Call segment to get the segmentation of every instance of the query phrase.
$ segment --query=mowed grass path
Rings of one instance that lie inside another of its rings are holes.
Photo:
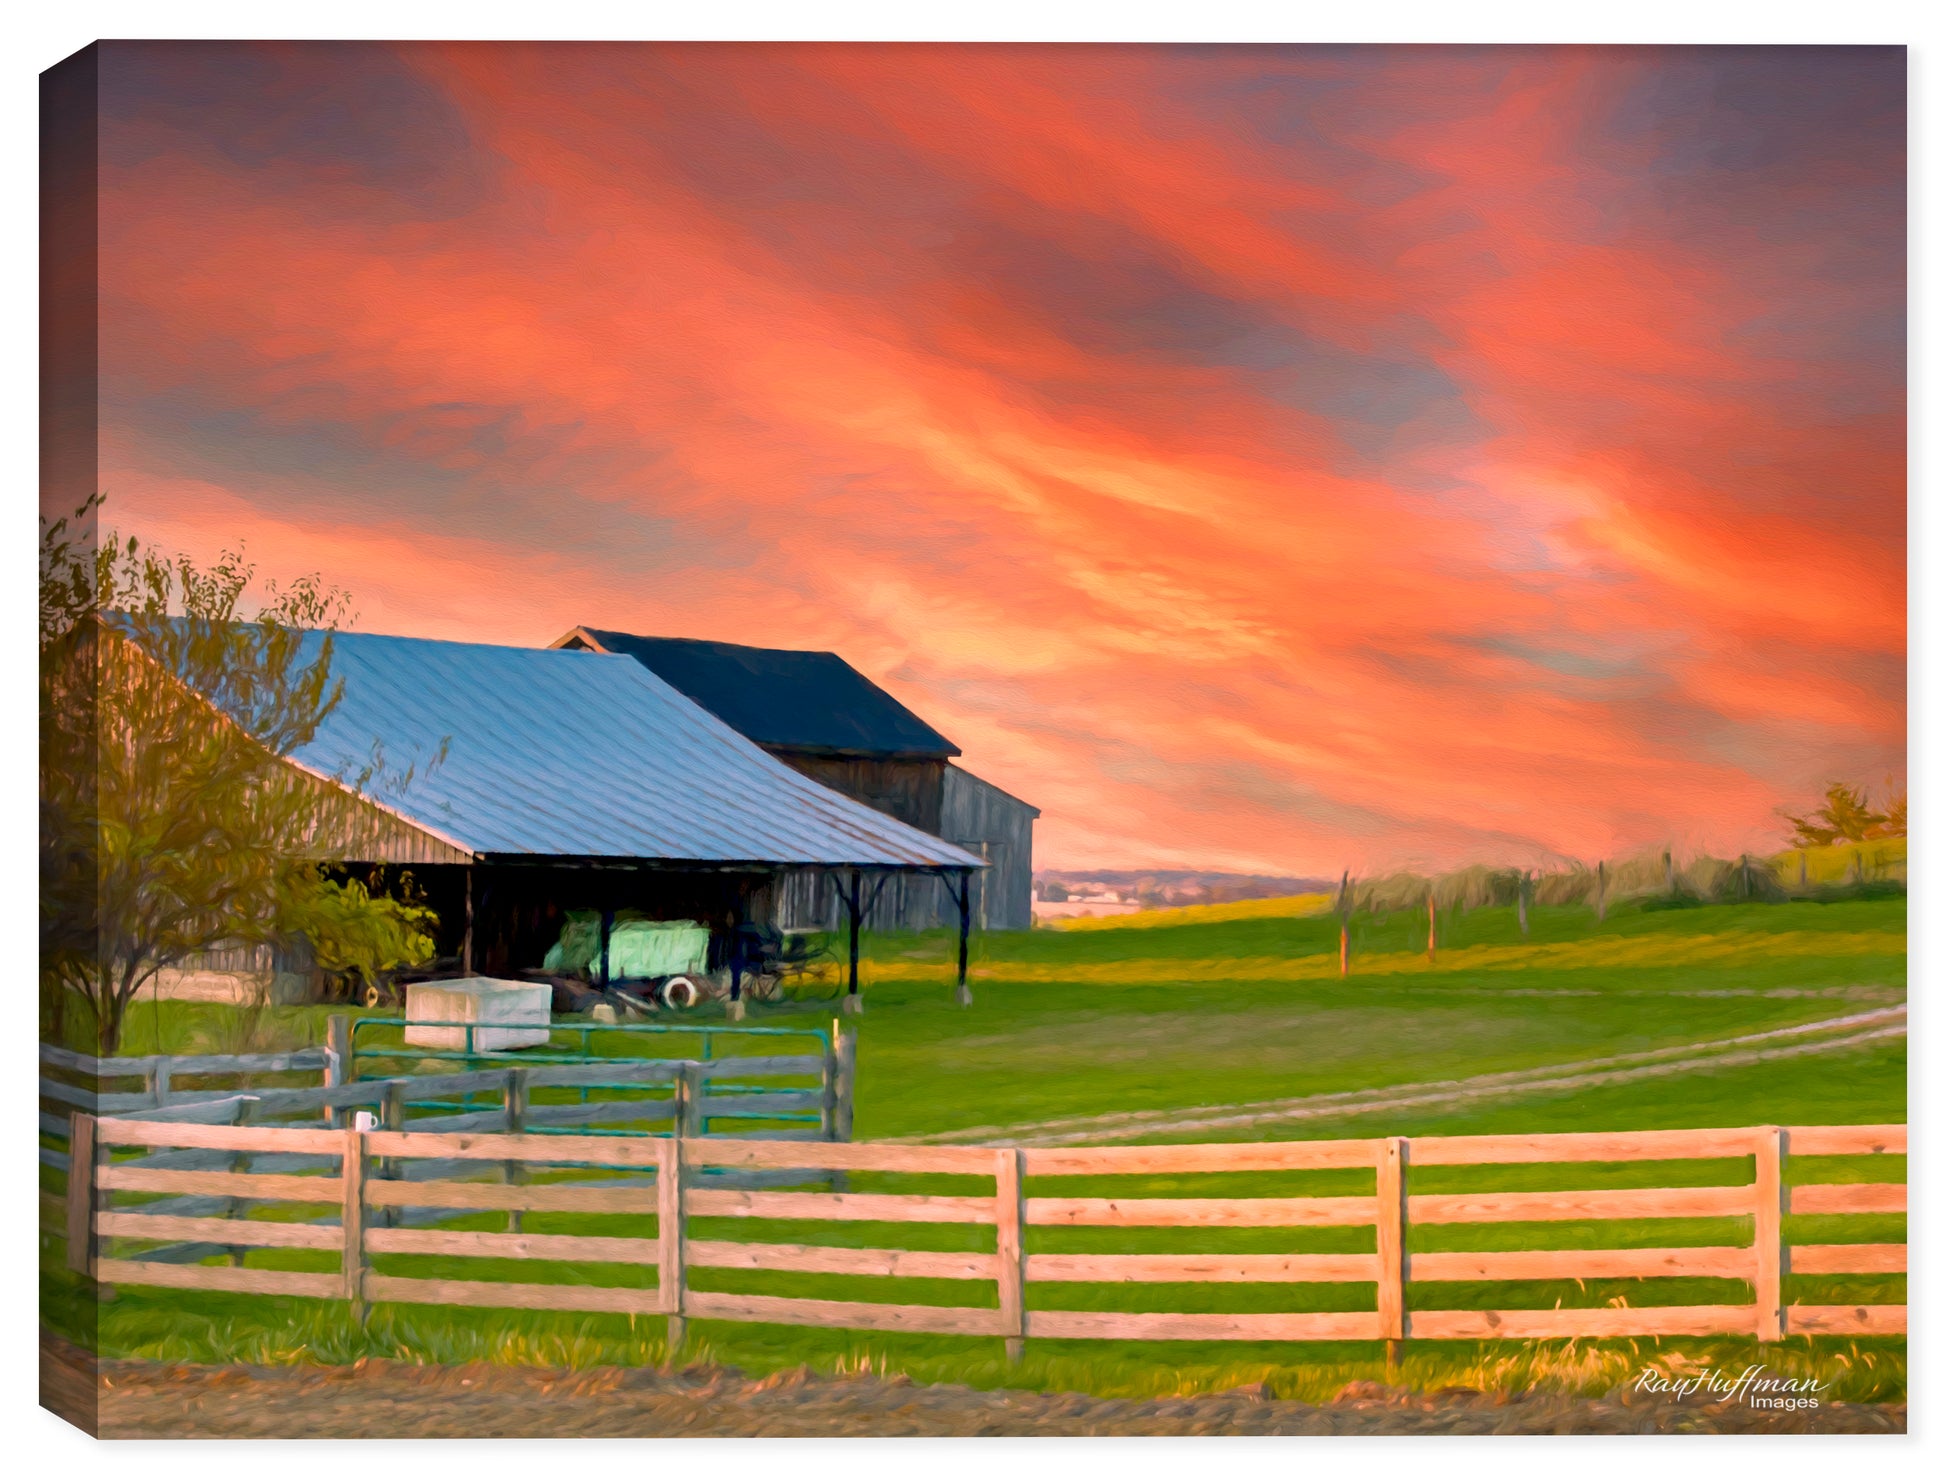
[[[1123,1110],[1181,1110],[1549,1066],[1773,1029],[1902,1002],[1906,985],[1903,899],[1821,905],[1733,906],[1629,912],[1599,924],[1586,909],[1536,910],[1525,943],[1510,909],[1446,920],[1435,962],[1425,959],[1423,918],[1358,922],[1351,978],[1338,979],[1336,922],[1328,918],[1269,919],[1139,930],[1039,931],[980,939],[971,1009],[951,1005],[947,939],[924,937],[874,940],[859,1036],[858,1136],[883,1139]],[[1903,1117],[1903,1073],[1862,1086],[1856,1119]],[[1784,1059],[1762,1082],[1825,1077],[1828,1059]],[[1649,1089],[1652,1103],[1684,1098],[1685,1089],[1666,1079]],[[1755,1103],[1741,1106],[1738,1122],[1773,1122]],[[1360,1133],[1406,1133],[1393,1123]],[[1325,1133],[1308,1121],[1300,1139]],[[1588,1122],[1574,1128],[1627,1128]]]
[[[1353,979],[1337,981],[1334,920],[1267,919],[1124,931],[1037,932],[980,939],[972,1009],[953,1007],[943,936],[871,939],[866,1014],[860,1021],[858,1137],[879,1138],[1122,1110],[1190,1108],[1549,1065],[1754,1032],[1904,1000],[1904,901],[1632,911],[1599,924],[1585,910],[1538,911],[1524,945],[1509,911],[1485,911],[1448,923],[1436,963],[1424,961],[1424,919],[1361,923]],[[570,1365],[667,1360],[655,1319],[381,1307],[361,1331],[334,1306],[128,1288],[100,1313],[104,1352],[169,1358],[267,1361],[389,1355],[431,1360],[482,1358]],[[918,1378],[1146,1395],[1266,1381],[1278,1395],[1326,1398],[1347,1379],[1387,1379],[1381,1349],[1359,1345],[1031,1342],[1025,1367],[1008,1369],[996,1341],[697,1323],[690,1349],[758,1372],[797,1364],[903,1370]],[[1462,1105],[1368,1113],[1197,1138],[1302,1138],[1903,1120],[1906,1046],[1897,1038],[1851,1050],[1561,1092],[1526,1092]],[[1401,1379],[1412,1385],[1518,1386],[1535,1380],[1595,1391],[1625,1380],[1646,1361],[1739,1367],[1752,1359],[1840,1382],[1837,1394],[1883,1400],[1903,1394],[1902,1340],[1793,1341],[1782,1353],[1724,1339],[1581,1343],[1569,1348],[1410,1343]],[[1033,1307],[1192,1309],[1370,1308],[1371,1285],[1041,1285],[1029,1291]],[[1750,1292],[1734,1280],[1680,1280],[1417,1285],[1416,1308],[1746,1302]],[[1367,1251],[1371,1229],[1046,1229],[1030,1230],[1030,1251]],[[1748,1243],[1747,1218],[1704,1221],[1414,1228],[1412,1249]],[[1416,1190],[1747,1182],[1748,1165],[1682,1162],[1632,1166],[1460,1168],[1416,1173]],[[697,1287],[816,1297],[991,1305],[986,1285],[696,1270]],[[990,1249],[991,1229],[926,1225],[701,1223],[694,1235],[877,1246]],[[1060,1182],[1059,1193],[1274,1195],[1369,1191],[1369,1172]],[[411,1258],[391,1271],[427,1275],[647,1283],[648,1271]],[[1880,1302],[1904,1299],[1902,1278],[1792,1279],[1787,1300]],[[1794,1241],[1903,1238],[1903,1218],[1790,1220]],[[43,1298],[57,1325],[86,1328],[80,1290],[50,1265]],[[856,1178],[856,1189],[970,1191],[935,1178]],[[624,1232],[591,1219],[533,1215],[530,1231]],[[1904,1163],[1826,1165],[1833,1179],[1900,1178]],[[754,1021],[828,1019],[830,1003],[759,1009]],[[308,1255],[267,1251],[251,1262],[300,1267]]]

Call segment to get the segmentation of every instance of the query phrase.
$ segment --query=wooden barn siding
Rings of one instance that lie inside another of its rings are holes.
[[[847,917],[841,902],[842,891],[849,888],[849,870],[806,868],[782,876],[777,887],[775,920],[782,929],[834,931],[844,929]],[[871,930],[919,930],[940,927],[952,905],[941,880],[930,874],[895,874],[888,876],[864,925]],[[861,886],[861,897],[868,897],[877,878],[866,873]]]
[[[206,973],[244,975],[268,974],[273,968],[273,950],[269,944],[231,946],[192,953],[176,964],[176,969],[185,973]]]
[[[188,955],[174,965],[174,969],[186,974],[205,973],[250,976],[265,976],[281,971],[307,975],[316,970],[316,963],[308,941],[301,938],[288,945],[271,942],[241,943],[234,942]]]
[[[282,773],[289,785],[316,799],[315,821],[302,852],[323,861],[359,863],[413,863],[470,862],[470,854],[429,834],[349,788],[292,763]],[[163,670],[133,643],[112,633],[99,658],[103,683],[120,682],[140,692],[146,683],[154,721],[162,725],[161,744],[174,743],[183,732],[235,732],[234,723]],[[101,745],[120,749],[124,755],[157,739],[157,735],[133,732],[109,710],[98,715]]]
[[[411,864],[462,863],[471,861],[471,855],[421,830],[405,820],[336,783],[292,764],[284,771],[289,784],[317,799],[316,821],[303,851],[322,862]],[[309,970],[309,962],[284,961],[270,943],[231,943],[191,954],[175,965],[180,972],[243,975],[266,975],[278,969]],[[200,708],[188,708],[186,717],[193,719],[203,714]]]
[[[930,834],[940,835],[943,783],[947,762],[933,759],[893,759],[814,755],[777,748],[770,753],[802,774],[846,796]]]
[[[965,770],[949,766],[944,779],[941,836],[987,859],[989,868],[975,877],[974,918],[985,929],[1028,929],[1032,923],[1032,829],[1037,810]]]
[[[353,863],[425,864],[444,863],[464,864],[473,861],[471,854],[423,831],[407,821],[336,784],[294,766],[290,770],[299,786],[315,792],[321,799],[319,827],[310,841],[309,851],[322,861]]]
[[[1036,810],[968,772],[950,766],[943,769],[940,825],[935,834],[987,860],[990,867],[972,878],[971,918],[977,929],[1024,929],[1032,927],[1032,826]],[[884,930],[918,930],[957,926],[957,910],[947,885],[930,874],[895,874],[888,877],[865,927]],[[778,885],[776,918],[781,928],[800,930],[839,930],[846,924],[840,891],[848,887],[848,869],[802,869],[785,876]],[[868,875],[863,887],[868,893],[875,880]]]

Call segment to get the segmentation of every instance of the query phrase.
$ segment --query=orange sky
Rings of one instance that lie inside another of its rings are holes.
[[[1048,866],[1185,866],[1292,872],[1594,856],[1666,842],[1727,852],[1778,844],[1777,810],[1841,775],[1877,785],[1905,770],[1904,56],[1893,50],[112,44],[102,64],[102,474],[112,523],[201,556],[240,539],[269,575],[317,569],[355,595],[361,629],[528,645],[585,625],[837,651],[956,740],[969,768],[1043,807],[1036,860]]]

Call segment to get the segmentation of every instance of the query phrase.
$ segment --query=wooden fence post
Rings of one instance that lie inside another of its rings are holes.
[[[706,1119],[703,1112],[703,1083],[698,1062],[691,1060],[680,1063],[678,1067],[675,1132],[678,1136],[699,1137],[706,1134]]]
[[[96,1117],[84,1112],[75,1112],[70,1116],[69,1161],[67,1195],[67,1264],[71,1271],[86,1276],[92,1276],[95,1258],[95,1197]]]
[[[155,1108],[166,1108],[171,1090],[172,1067],[170,1059],[166,1057],[158,1057],[147,1075],[147,1090]]]
[[[856,1034],[846,1030],[834,1019],[834,1036],[837,1064],[835,1139],[844,1142],[851,1142],[852,1136],[856,1064]]]
[[[1435,962],[1437,943],[1437,929],[1436,898],[1429,888],[1428,903],[1428,943],[1427,952],[1429,965]]]
[[[1348,868],[1343,873],[1334,906],[1334,911],[1340,923],[1339,960],[1341,979],[1347,978],[1349,973],[1349,924],[1352,917],[1355,900]]]
[[[838,1140],[837,1129],[838,1076],[839,1069],[836,1045],[838,1022],[834,1018],[832,1038],[827,1043],[824,1049],[821,1087],[820,1124],[821,1138],[826,1141]]]
[[[685,1339],[684,1300],[685,1273],[684,1264],[685,1220],[682,1198],[682,1140],[677,1135],[657,1142],[658,1306],[666,1318],[666,1340],[672,1365]]]
[[[408,1083],[403,1079],[392,1079],[385,1084],[380,1104],[380,1125],[385,1131],[402,1132],[405,1127],[405,1094]],[[401,1179],[402,1163],[396,1158],[385,1158],[379,1164],[379,1175],[382,1179],[393,1180]],[[399,1225],[403,1209],[395,1206],[387,1206],[381,1210],[380,1218],[382,1225],[390,1227]]]
[[[1387,1366],[1397,1367],[1407,1329],[1404,1298],[1407,1264],[1405,1251],[1406,1207],[1405,1173],[1409,1155],[1409,1143],[1404,1137],[1392,1137],[1380,1144],[1377,1160],[1377,1305],[1381,1335],[1387,1342]]]
[[[1756,1334],[1761,1343],[1778,1341],[1784,1338],[1784,1315],[1782,1281],[1785,1265],[1782,1218],[1785,1202],[1782,1172],[1786,1136],[1780,1128],[1768,1125],[1757,1132],[1755,1151],[1754,1286],[1756,1309]]]
[[[235,1124],[245,1126],[255,1123],[262,1101],[251,1096],[243,1100],[238,1108]],[[238,1151],[229,1156],[228,1169],[231,1173],[243,1173],[248,1171],[253,1158],[248,1152]],[[239,1219],[247,1214],[249,1201],[233,1196],[228,1201],[225,1211],[226,1218]],[[229,1247],[229,1262],[236,1267],[243,1267],[247,1246],[239,1244]]]
[[[507,1070],[503,1093],[506,1134],[524,1133],[528,1106],[528,1070],[522,1066]],[[524,1164],[516,1159],[503,1162],[503,1179],[508,1186],[523,1184],[526,1178]],[[522,1224],[521,1211],[509,1209],[507,1231],[520,1232]]]
[[[365,1232],[365,1132],[354,1128],[343,1131],[342,1174],[343,1185],[342,1214],[343,1241],[342,1264],[344,1298],[349,1302],[353,1319],[362,1324],[366,1314],[364,1291],[366,1265]]]
[[[995,1216],[997,1232],[997,1274],[1000,1321],[1005,1339],[1006,1360],[1016,1364],[1023,1358],[1026,1323],[1024,1306],[1025,1262],[1023,1229],[1024,1215],[1022,1187],[1023,1153],[1018,1147],[995,1150]]]
[[[327,1021],[324,1076],[326,1089],[342,1087],[351,1081],[351,1042],[350,1019],[346,1014],[334,1014]],[[326,1126],[336,1127],[345,1122],[340,1111],[334,1107],[326,1107]]]

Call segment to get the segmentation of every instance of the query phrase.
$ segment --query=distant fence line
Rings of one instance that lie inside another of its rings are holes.
[[[1786,1243],[1784,1216],[1904,1213],[1902,1182],[1786,1184],[1788,1157],[1904,1155],[1906,1128],[1888,1125],[1068,1148],[958,1147],[794,1141],[298,1129],[76,1117],[65,1216],[70,1268],[105,1283],[345,1300],[361,1315],[370,1301],[663,1315],[677,1343],[688,1318],[999,1337],[1016,1359],[1026,1339],[1337,1341],[1704,1335],[1885,1334],[1906,1331],[1906,1305],[1785,1305],[1786,1274],[1903,1274],[1906,1243]],[[1754,1234],[1745,1245],[1408,1253],[1413,1225],[1750,1217]],[[1486,1310],[1409,1308],[1411,1288],[1445,1282],[1674,1277],[1744,1280],[1753,1290],[1749,1304]],[[1344,1283],[1375,1286],[1373,1308],[1347,1311],[1217,1313],[1028,1308],[1030,1287],[1072,1284]],[[1411,1168],[1742,1158],[1755,1171],[1740,1184],[1554,1191],[1412,1192]],[[1375,1251],[1318,1253],[1046,1252],[1027,1248],[1029,1228],[1374,1228]],[[912,1304],[718,1292],[690,1288],[689,1269],[729,1269],[968,1281],[993,1287],[993,1306]],[[1359,1169],[1372,1173],[1372,1191],[1328,1196],[1029,1195],[1028,1180]],[[825,1246],[693,1235],[693,1218],[991,1225],[992,1252]],[[403,1254],[632,1267],[656,1282],[609,1285],[418,1277],[374,1270],[373,1258]],[[520,1232],[520,1214],[547,1212],[654,1218],[654,1233],[595,1236]],[[862,1172],[986,1179],[992,1189],[976,1194],[852,1193],[842,1178]],[[242,1266],[249,1248],[304,1249],[333,1255],[334,1267],[310,1272]],[[172,1262],[112,1251],[128,1241],[231,1253],[231,1265]],[[507,1232],[457,1231],[404,1225],[457,1212],[506,1212]],[[728,1175],[824,1179],[828,1190],[766,1190],[724,1184]],[[337,1210],[313,1222],[253,1220],[240,1209],[289,1204]],[[173,1200],[117,1205],[127,1193]]]
[[[1582,904],[1601,909],[1631,900],[1669,899],[1712,903],[1809,897],[1875,884],[1907,883],[1907,839],[1900,837],[1725,859],[1702,855],[1682,858],[1669,851],[1537,871],[1480,865],[1433,876],[1404,872],[1350,879],[1352,906],[1356,912],[1384,914],[1426,907],[1429,898],[1438,909]],[[1342,907],[1339,889],[1333,886],[1333,899]]]

